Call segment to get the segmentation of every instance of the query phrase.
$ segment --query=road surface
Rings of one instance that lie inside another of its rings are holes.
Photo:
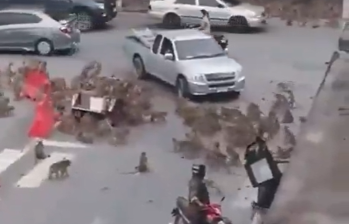
[[[34,165],[32,151],[24,149],[30,142],[25,135],[32,118],[32,104],[24,102],[16,103],[16,115],[12,118],[0,120],[4,127],[0,132],[1,143],[0,162],[0,223],[23,224],[75,224],[150,223],[168,223],[172,221],[170,214],[176,197],[187,194],[186,184],[190,176],[190,168],[193,161],[184,160],[178,155],[171,153],[171,137],[182,137],[185,129],[174,115],[170,113],[168,124],[156,126],[144,126],[132,131],[130,144],[124,147],[114,148],[102,142],[87,147],[79,144],[67,146],[67,142],[75,143],[71,137],[56,133],[48,140],[46,149],[52,156],[52,161],[64,157],[74,158],[70,171],[70,177],[63,181],[46,181],[48,163]],[[291,82],[295,93],[297,108],[294,112],[295,118],[307,115],[311,101],[322,78],[326,62],[334,48],[337,35],[335,30],[325,28],[313,29],[293,27],[286,27],[272,20],[269,31],[263,33],[245,34],[227,34],[230,55],[243,65],[247,81],[246,90],[238,100],[218,103],[228,105],[239,105],[243,108],[249,102],[257,102],[265,112],[269,108],[276,82]],[[119,76],[132,75],[132,70],[122,52],[123,37],[129,32],[129,28],[152,26],[152,22],[145,15],[121,13],[108,30],[83,34],[82,39],[81,50],[71,57],[55,56],[47,58],[50,75],[69,78],[80,72],[85,63],[92,60],[97,60],[103,63],[103,74],[108,75],[114,73]],[[249,187],[243,170],[236,168],[237,176],[210,172],[208,176],[219,184],[226,196],[223,206],[224,214],[232,219],[234,223],[249,224],[250,203],[253,199],[255,191]],[[173,111],[173,95],[167,88],[155,83],[149,83],[158,95],[155,105],[163,110]],[[131,171],[138,161],[138,156],[143,151],[147,151],[153,172],[143,176],[120,174],[124,172]],[[0,65],[4,66],[8,61],[22,61],[23,55],[2,55]],[[218,201],[220,196],[212,193],[212,201]],[[297,129],[298,118],[295,125],[291,128]]]

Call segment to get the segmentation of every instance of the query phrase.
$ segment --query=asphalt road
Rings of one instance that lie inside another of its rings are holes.
[[[47,170],[32,179],[37,184],[17,186],[22,176],[29,173],[34,167],[33,155],[29,152],[25,154],[5,171],[0,174],[0,223],[17,224],[80,224],[145,223],[168,223],[172,221],[170,214],[177,196],[187,195],[186,185],[190,175],[190,166],[194,161],[185,160],[171,152],[171,137],[182,137],[185,129],[174,115],[170,113],[168,123],[160,126],[144,126],[133,131],[129,144],[125,147],[113,148],[102,142],[82,148],[77,146],[67,147],[47,146],[46,150],[51,153],[63,153],[74,158],[69,179],[62,181],[39,181],[47,176]],[[295,93],[298,108],[293,112],[296,118],[307,114],[313,96],[323,76],[325,65],[336,45],[337,31],[327,28],[313,29],[309,28],[287,27],[277,21],[271,21],[267,32],[248,34],[237,34],[227,33],[230,55],[243,65],[247,81],[246,89],[238,100],[217,103],[221,104],[245,106],[248,102],[256,102],[267,112],[277,82],[291,82]],[[114,74],[122,76],[132,75],[132,70],[122,52],[123,37],[133,28],[152,26],[153,22],[147,19],[146,15],[121,13],[107,30],[83,34],[80,52],[72,56],[53,56],[47,58],[50,75],[69,78],[79,73],[87,61],[96,60],[102,62],[104,75]],[[234,224],[248,224],[250,210],[249,205],[253,199],[242,169],[236,168],[235,172],[240,175],[231,175],[210,172],[208,176],[219,184],[226,196],[223,206],[224,214],[232,219]],[[29,142],[26,135],[32,116],[32,105],[27,102],[15,103],[16,113],[14,117],[0,120],[0,124],[5,127],[0,132],[1,148],[20,150]],[[156,93],[156,107],[173,112],[173,94],[166,88],[156,83],[150,83]],[[142,151],[147,151],[153,172],[144,176],[126,175],[119,173],[130,171],[135,166]],[[20,55],[1,55],[0,66],[4,66],[10,61],[20,62],[24,57]],[[65,142],[73,142],[72,138],[55,132],[50,140]],[[219,200],[219,196],[212,193],[213,201]],[[297,130],[298,118],[296,124],[292,128]]]

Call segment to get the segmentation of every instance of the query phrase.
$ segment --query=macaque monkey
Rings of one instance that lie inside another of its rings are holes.
[[[48,179],[50,180],[54,178],[59,179],[57,178],[69,177],[68,168],[71,164],[71,160],[67,159],[64,158],[64,159],[58,162],[52,164],[49,168]]]

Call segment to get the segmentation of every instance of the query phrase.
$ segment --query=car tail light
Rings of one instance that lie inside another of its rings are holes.
[[[62,31],[63,33],[68,35],[72,33],[72,29],[68,27],[61,27],[60,29],[61,33]]]

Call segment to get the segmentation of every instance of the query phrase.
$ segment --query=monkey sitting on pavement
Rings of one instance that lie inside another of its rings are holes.
[[[139,162],[138,166],[135,167],[135,171],[127,172],[121,174],[131,174],[146,173],[150,171],[149,165],[148,163],[148,159],[146,153],[147,152],[142,152],[140,156]]]
[[[148,159],[146,153],[147,152],[142,152],[140,156],[139,165],[134,168],[140,173],[143,173],[151,171],[149,170]]]
[[[38,141],[34,148],[35,154],[35,163],[37,163],[37,162],[46,158],[50,157],[50,155],[46,155],[44,151],[44,145],[42,141],[40,141],[42,140]]]
[[[58,179],[59,178],[67,177],[69,176],[68,172],[68,168],[71,164],[71,160],[64,158],[64,159],[55,163],[51,164],[51,165],[49,168],[48,179],[50,179],[50,180],[54,178]]]

